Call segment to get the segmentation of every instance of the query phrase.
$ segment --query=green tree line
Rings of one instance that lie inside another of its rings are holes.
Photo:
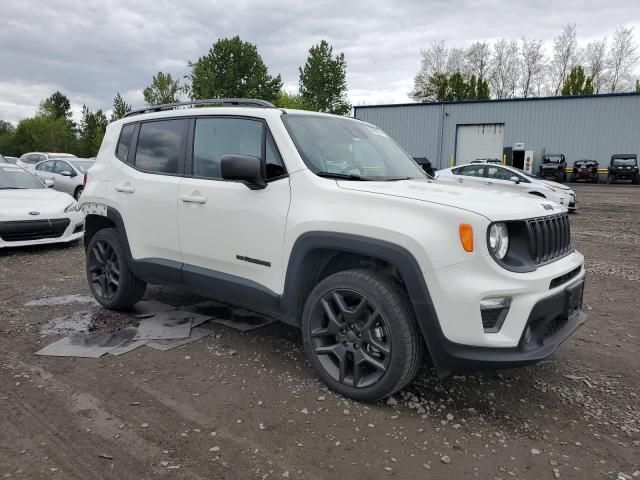
[[[281,75],[271,75],[256,46],[237,37],[222,38],[213,43],[208,52],[193,62],[187,62],[190,71],[183,81],[165,72],[157,72],[143,91],[144,100],[147,105],[174,103],[186,98],[194,99],[221,98],[255,98],[269,101],[282,108],[303,109],[345,115],[352,111],[347,95],[346,70],[347,64],[343,53],[334,53],[332,47],[324,40],[310,48],[307,60],[299,69],[299,83],[297,91],[285,91]],[[102,109],[93,111],[83,104],[80,122],[73,122],[70,99],[61,92],[55,92],[49,97],[41,101],[35,115],[20,121],[16,126],[0,119],[0,154],[18,156],[29,151],[66,152],[83,157],[91,157],[97,154],[108,123],[122,118],[131,108],[119,93],[114,97],[110,119]]]

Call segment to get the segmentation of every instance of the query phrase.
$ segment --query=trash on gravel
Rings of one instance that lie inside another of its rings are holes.
[[[42,334],[47,335],[74,334],[75,333],[88,332],[92,321],[92,315],[90,311],[80,311],[64,317],[59,317],[48,320],[41,330]]]
[[[139,347],[147,344],[149,340],[138,340],[132,339],[128,341],[108,352],[108,355],[119,356],[134,350]]]
[[[75,334],[71,335],[49,345],[37,352],[36,355],[47,356],[60,356],[73,357],[98,358],[131,339],[136,335],[136,328],[130,327],[128,328],[119,330],[112,333],[87,335]]]
[[[152,317],[142,319],[139,325],[137,333],[133,340],[149,340],[172,339],[184,339],[190,336],[193,321],[202,323],[210,319],[210,316],[201,315],[191,312],[175,310],[160,313]]]
[[[151,317],[160,313],[169,311],[177,309],[175,307],[158,301],[152,300],[147,301],[143,300],[135,304],[130,311],[133,316],[139,318],[144,318]]]
[[[261,316],[251,311],[242,308],[232,307],[216,301],[211,300],[202,302],[182,309],[213,317],[212,322],[238,330],[246,332],[255,329],[268,325],[276,321],[268,317]]]
[[[176,339],[151,340],[146,343],[146,346],[160,351],[164,351],[196,341],[210,335],[214,332],[211,325],[206,323],[190,329],[192,330],[188,338]]]

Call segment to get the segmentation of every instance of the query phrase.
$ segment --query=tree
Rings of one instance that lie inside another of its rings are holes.
[[[554,95],[558,95],[561,91],[565,80],[573,67],[577,62],[577,51],[576,28],[576,24],[566,24],[562,32],[554,39],[553,50],[553,57],[550,67],[554,85],[553,89]]]
[[[444,41],[438,41],[432,43],[428,48],[421,51],[422,58],[420,68],[414,79],[414,89],[408,94],[416,101],[422,102],[435,101],[441,98],[441,95],[446,88],[447,63],[449,52]]]
[[[573,67],[570,73],[565,80],[561,93],[564,96],[587,95],[591,95],[594,91],[591,77],[585,77],[583,66],[577,66]]]
[[[293,109],[308,109],[305,104],[305,103],[300,94],[290,93],[285,90],[280,90],[276,98],[273,103],[278,107],[282,108]]]
[[[607,63],[610,73],[610,78],[609,89],[612,93],[626,90],[631,87],[631,74],[639,59],[638,48],[633,39],[633,28],[628,28],[621,26],[616,30],[608,56]]]
[[[512,98],[515,94],[520,68],[518,54],[518,44],[514,41],[508,41],[502,38],[494,44],[492,59],[492,73],[491,82],[493,89],[493,94],[495,98]]]
[[[44,115],[38,115],[34,117],[22,120],[17,125],[13,140],[17,153],[24,153],[30,151],[73,152],[76,146],[76,138],[67,118],[60,117],[56,118]]]
[[[169,73],[158,72],[152,79],[152,84],[143,90],[143,95],[146,103],[151,106],[155,105],[175,103],[179,101],[179,94],[181,88],[178,80],[174,80]]]
[[[79,151],[81,156],[88,157],[92,157],[96,155],[100,147],[108,122],[106,115],[100,109],[95,112],[90,111],[86,105],[83,106],[79,129]]]
[[[340,115],[347,115],[351,109],[351,105],[348,100],[347,95],[346,71],[347,67],[343,52],[333,56],[333,48],[323,39],[319,44],[312,46],[304,66],[299,68],[299,77],[300,95],[306,106],[312,110]]]
[[[635,87],[635,91],[636,93],[640,93],[640,80],[636,80]]]
[[[15,134],[15,129],[14,125],[7,121],[1,120],[0,121],[0,136],[11,135]]]
[[[545,67],[545,58],[541,40],[530,40],[524,37],[521,41],[520,53],[522,69],[521,84],[521,93],[524,98],[538,95],[541,87],[542,77]]]
[[[0,119],[0,153],[7,155],[18,155],[14,140],[15,129],[14,125],[9,122]]]
[[[131,111],[131,105],[127,104],[126,102],[119,93],[114,97],[113,104],[113,110],[110,119],[111,122],[118,120],[124,117],[127,113]]]
[[[274,77],[269,75],[267,67],[259,54],[255,45],[244,41],[237,37],[220,39],[214,43],[207,54],[201,57],[195,62],[188,62],[191,69],[189,77],[191,81],[190,92],[191,99],[222,98],[226,97],[237,98],[255,98],[270,101],[275,101],[283,85],[280,74]]]
[[[594,93],[600,93],[607,83],[608,71],[606,63],[606,54],[607,50],[606,45],[607,39],[597,40],[588,43],[584,51],[583,58],[586,72],[592,80]]]
[[[489,68],[490,70],[491,52],[488,42],[474,42],[467,50],[465,54],[469,72],[480,80],[489,78],[490,74]]]
[[[61,118],[65,118],[70,121],[71,121],[72,114],[70,106],[70,102],[69,98],[57,90],[56,92],[49,97],[41,101],[38,108],[38,115],[48,116],[54,119]]]

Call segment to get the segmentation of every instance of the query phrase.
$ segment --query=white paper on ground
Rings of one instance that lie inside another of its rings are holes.
[[[175,310],[175,307],[158,301],[152,300],[147,301],[143,300],[135,304],[131,309],[130,313],[134,316],[138,318],[142,318],[151,317],[160,313]]]
[[[157,350],[164,351],[196,341],[214,333],[213,326],[208,323],[192,328],[189,338],[169,340],[152,340],[147,343],[147,346]]]
[[[88,358],[98,358],[132,339],[136,332],[135,327],[129,327],[111,333],[86,335],[76,334],[64,338],[45,347],[36,353],[36,355],[51,356],[81,357]]]
[[[134,338],[136,340],[183,339],[189,337],[194,321],[198,325],[212,317],[197,314],[192,312],[173,310],[175,311],[164,312],[152,317],[143,319],[140,323],[137,334]]]
[[[147,344],[150,340],[137,340],[131,339],[123,344],[108,352],[109,355],[118,356],[125,354],[136,349],[141,346]]]

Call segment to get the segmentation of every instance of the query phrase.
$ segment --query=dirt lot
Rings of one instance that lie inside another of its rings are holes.
[[[26,301],[71,294],[87,295],[82,247],[44,247],[0,252],[0,478],[121,479],[164,478],[212,479],[285,478],[482,478],[640,478],[640,295],[640,187],[595,185],[577,187],[580,213],[572,216],[574,244],[587,258],[588,279],[584,297],[590,320],[547,361],[529,368],[480,374],[462,374],[440,381],[426,368],[412,385],[389,401],[368,405],[351,402],[330,392],[317,382],[304,357],[298,332],[279,323],[246,333],[216,325],[216,335],[163,353],[143,347],[121,357],[78,359],[33,356],[34,352],[56,339],[41,332],[48,319],[94,308],[88,304],[25,306]],[[203,300],[182,291],[152,287],[145,296],[179,306]],[[113,324],[121,326],[124,319],[114,315]]]

